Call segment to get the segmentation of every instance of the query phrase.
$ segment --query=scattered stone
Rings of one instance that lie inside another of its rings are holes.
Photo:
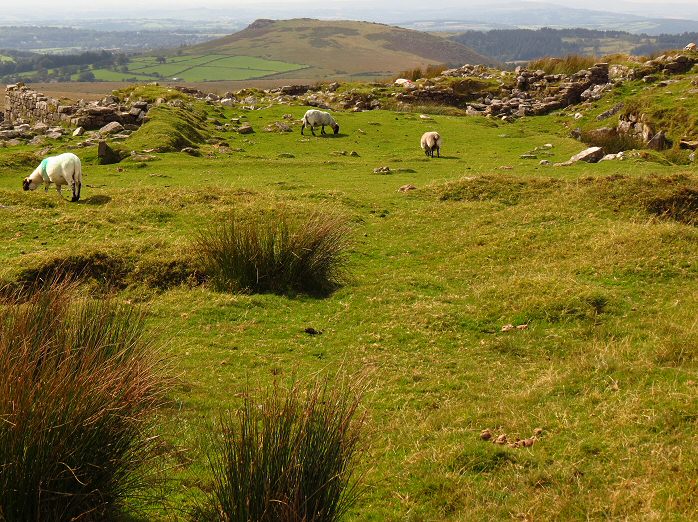
[[[72,136],[77,137],[82,136],[85,132],[85,131],[84,127],[80,127],[82,126],[78,127],[73,131]]]
[[[34,132],[38,134],[42,134],[47,132],[49,126],[45,123],[41,122],[38,122],[30,129]]]
[[[254,131],[251,125],[247,124],[244,124],[236,129],[237,132],[244,135],[253,133]]]
[[[543,432],[543,429],[541,428],[537,428],[535,429],[534,430],[534,435],[535,437],[539,437],[542,436]]]
[[[578,112],[574,114],[574,118],[575,120],[579,120],[579,119],[583,118],[583,115],[580,113]]]
[[[528,153],[526,154],[522,154],[519,159],[523,159],[534,160],[538,159],[537,155]]]
[[[689,43],[689,44],[685,46],[684,50],[687,51],[696,51],[697,46],[696,43]]]
[[[548,160],[541,160],[539,163],[540,166],[550,166],[553,164]]]
[[[295,156],[293,154],[289,153],[281,153],[277,155],[279,156],[277,157],[282,158],[295,158]]]
[[[517,325],[516,328],[518,330],[524,330],[528,329],[528,324],[519,324],[521,325]]]
[[[609,118],[613,116],[622,110],[624,106],[624,103],[618,103],[613,107],[602,113],[598,115],[596,119],[599,121]]]
[[[681,149],[685,149],[694,150],[698,149],[698,140],[681,140],[679,145]]]
[[[384,166],[380,167],[374,168],[373,172],[377,174],[390,174],[392,173],[391,169],[387,166]]]
[[[493,435],[493,434],[489,428],[483,430],[480,434],[480,438],[485,441],[487,441],[491,439]]]
[[[114,121],[107,124],[99,129],[99,133],[104,135],[117,133],[121,132],[125,129],[122,124],[116,121]]]
[[[117,153],[104,141],[99,141],[98,146],[98,153],[99,163],[103,165],[115,164],[121,161],[121,156]]]
[[[292,132],[292,128],[284,122],[279,121],[271,124],[265,127],[264,130],[266,132]]]
[[[309,335],[318,335],[322,334],[322,331],[316,330],[316,329],[312,327],[308,327],[304,329],[304,332],[308,334]]]
[[[623,160],[626,154],[622,151],[616,154],[608,154],[603,157],[600,161],[606,161]]]
[[[501,327],[501,331],[503,332],[507,332],[515,329],[515,326],[512,324],[506,324]]]
[[[501,434],[492,442],[499,445],[506,445],[507,443],[507,438],[506,434]]]
[[[668,140],[664,131],[659,131],[650,138],[647,142],[647,147],[653,150],[660,151],[669,148],[670,144],[669,140]]]
[[[401,186],[397,191],[402,193],[414,190],[418,189],[417,188],[417,187],[411,184]]]
[[[359,153],[356,151],[352,151],[350,154],[351,157],[360,157]]]
[[[600,147],[590,147],[570,158],[569,162],[574,163],[580,161],[591,163],[595,163],[599,161],[605,155],[603,149]]]
[[[408,79],[400,78],[396,80],[395,79],[394,85],[402,87],[406,89],[413,89],[417,88],[417,84],[413,81]]]
[[[431,120],[434,119],[430,116],[425,114],[420,114],[419,117],[420,119],[425,120]]]
[[[185,153],[191,156],[197,157],[201,157],[201,153],[198,149],[191,147],[183,147],[180,152]]]

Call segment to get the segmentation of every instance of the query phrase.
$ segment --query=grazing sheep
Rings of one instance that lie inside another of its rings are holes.
[[[45,158],[29,177],[25,178],[23,182],[23,188],[25,191],[37,189],[42,183],[45,185],[45,191],[48,191],[50,183],[54,183],[60,196],[62,185],[68,185],[72,191],[72,202],[78,201],[80,197],[82,178],[82,172],[80,159],[74,153],[65,153],[60,155]]]
[[[438,132],[432,131],[423,134],[421,138],[420,146],[424,151],[426,155],[432,157],[432,159],[434,155],[434,151],[436,151],[438,157],[440,157],[440,151],[442,140]]]
[[[301,133],[303,136],[305,127],[307,126],[311,128],[311,132],[315,137],[314,131],[314,127],[321,126],[321,134],[326,134],[324,127],[328,126],[332,127],[335,135],[339,133],[339,126],[329,113],[321,111],[315,109],[311,109],[306,112],[302,119],[303,123],[301,129]]]

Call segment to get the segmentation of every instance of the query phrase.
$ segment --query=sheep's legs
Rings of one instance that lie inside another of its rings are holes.
[[[312,135],[315,136],[314,129],[313,125],[307,124],[307,125],[306,125],[305,121],[301,127],[301,134],[304,135],[304,129],[308,126],[311,130]]]
[[[324,127],[326,126],[322,125],[321,128],[321,134],[324,135],[326,134],[325,129]]]
[[[73,183],[72,187],[72,192],[73,196],[72,197],[71,202],[77,202],[80,198],[81,183],[79,182],[77,183]]]

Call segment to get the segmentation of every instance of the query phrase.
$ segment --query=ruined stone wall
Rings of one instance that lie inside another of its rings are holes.
[[[48,125],[57,125],[63,123],[70,123],[70,119],[77,109],[72,105],[61,105],[59,101],[32,90],[20,83],[6,86],[4,120],[11,123],[44,123]]]
[[[107,96],[99,102],[88,102],[81,100],[74,104],[63,104],[58,100],[44,95],[29,88],[21,83],[6,86],[4,119],[6,124],[14,125],[43,123],[49,126],[64,125],[75,127],[82,127],[89,130],[98,129],[112,122],[117,122],[123,125],[138,125],[142,124],[148,109],[148,104],[144,102],[136,102],[129,106],[122,105],[112,96]]]

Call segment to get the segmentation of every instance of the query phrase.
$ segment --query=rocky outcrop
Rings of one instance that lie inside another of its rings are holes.
[[[629,114],[621,115],[616,130],[619,134],[625,134],[645,144],[648,148],[660,151],[671,147],[672,143],[667,137],[664,131],[655,128],[644,114],[639,114],[631,113]]]
[[[698,53],[690,50],[688,45],[685,50],[690,52],[673,55],[663,55],[643,63],[641,67],[630,70],[628,74],[629,78],[635,80],[640,79],[644,79],[649,82],[656,81],[661,73],[666,75],[687,73],[693,66],[698,63]]]

